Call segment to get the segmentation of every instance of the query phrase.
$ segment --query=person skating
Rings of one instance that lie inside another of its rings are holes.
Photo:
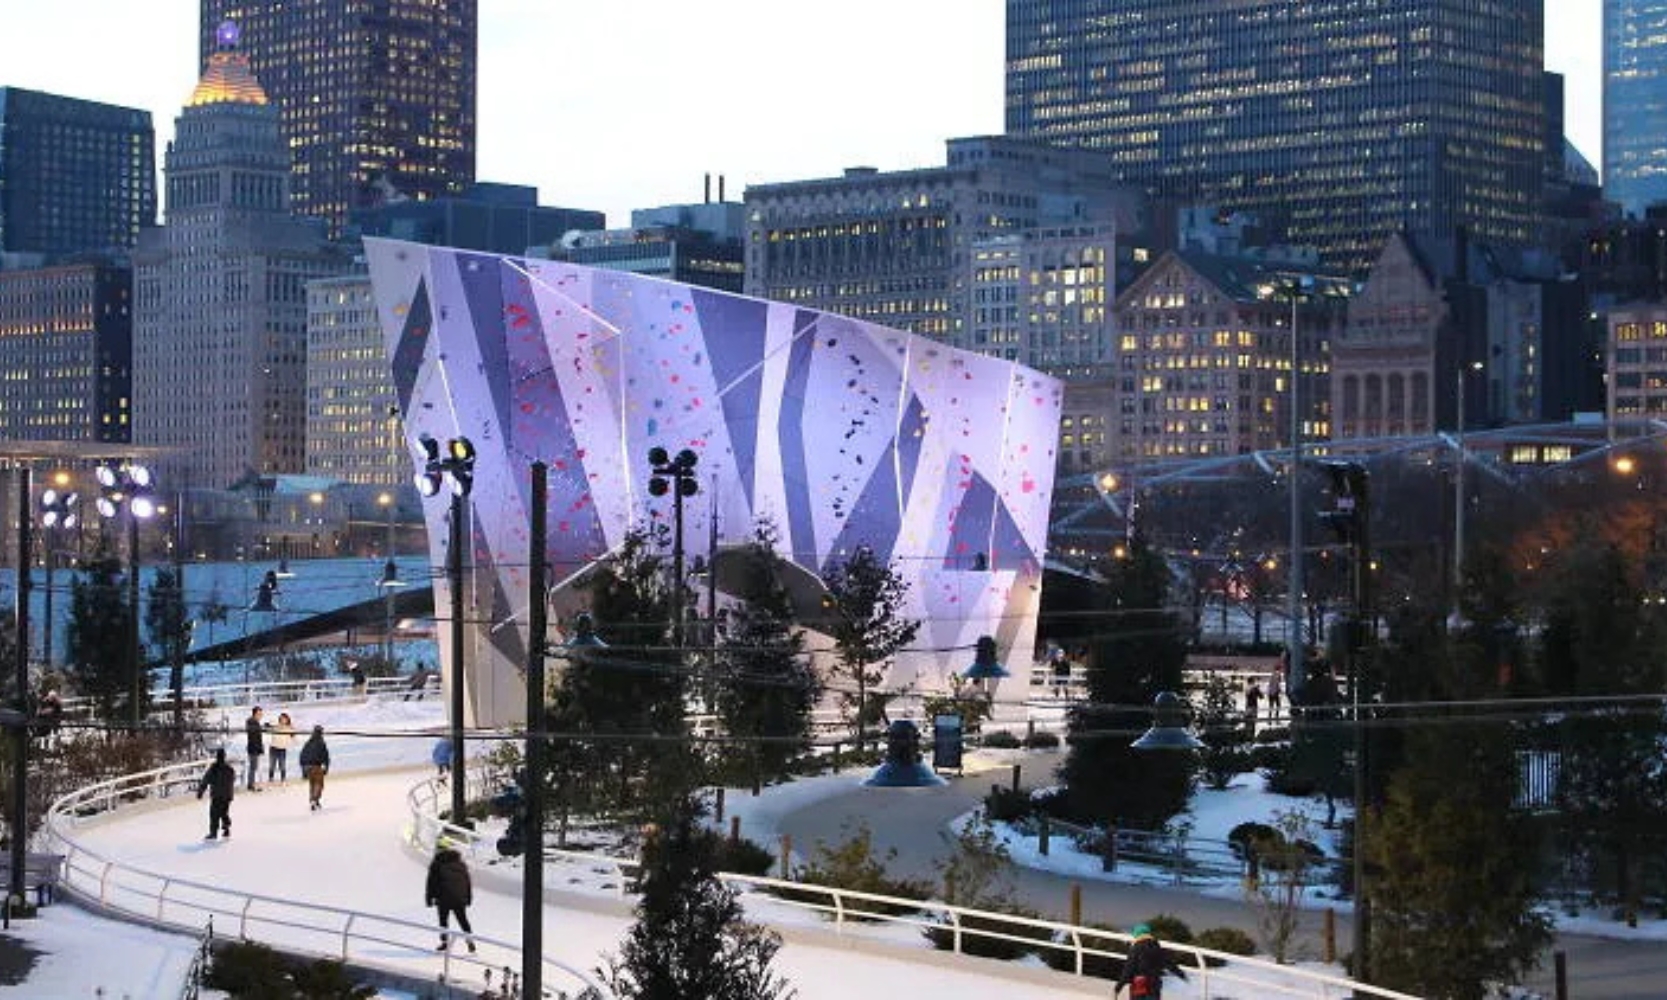
[[[437,780],[443,781],[447,779],[450,773],[452,756],[452,743],[450,737],[440,737],[435,743],[431,751],[431,759],[437,769]]]
[[[321,797],[325,778],[330,766],[330,755],[324,739],[324,731],[322,725],[315,725],[310,736],[299,751],[298,761],[309,785],[310,809],[315,811],[321,809]]]
[[[205,839],[212,840],[217,839],[222,829],[226,838],[230,836],[229,808],[235,792],[236,780],[235,770],[227,760],[225,748],[218,748],[214,762],[210,764],[201,779],[197,791],[197,797],[200,801],[206,790],[210,795],[210,807],[209,814],[210,830]]]
[[[451,839],[442,837],[437,843],[437,849],[428,869],[425,897],[425,905],[436,907],[439,923],[442,929],[438,950],[444,950],[449,946],[448,917],[455,914],[458,928],[466,934],[473,934],[465,909],[472,903],[472,889],[470,872]],[[467,944],[470,953],[476,952],[475,941],[468,939]]]
[[[287,782],[287,756],[294,739],[294,730],[291,718],[286,712],[281,712],[275,727],[273,727],[269,747],[268,781],[277,780]]]
[[[262,721],[262,710],[260,706],[254,706],[245,724],[246,734],[246,750],[248,761],[247,788],[251,791],[258,790],[256,782],[260,759],[265,750]]]
[[[1162,989],[1162,981],[1166,964],[1163,949],[1146,923],[1140,923],[1130,929],[1134,939],[1112,992],[1115,999],[1126,986],[1133,1000],[1160,1000]]]

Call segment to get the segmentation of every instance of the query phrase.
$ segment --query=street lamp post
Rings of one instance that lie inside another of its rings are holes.
[[[1289,617],[1286,647],[1287,687],[1294,694],[1302,689],[1305,662],[1303,631],[1304,618],[1303,599],[1304,582],[1303,541],[1303,520],[1301,502],[1301,479],[1303,455],[1303,427],[1300,390],[1301,354],[1298,324],[1298,303],[1315,289],[1313,275],[1291,275],[1277,285],[1264,285],[1259,291],[1264,298],[1286,297],[1290,305],[1289,328],[1289,432],[1291,455],[1288,486],[1290,564],[1288,570],[1287,612]]]
[[[673,500],[674,534],[673,543],[673,582],[671,604],[674,645],[681,647],[683,643],[683,591],[684,585],[683,498],[699,493],[699,484],[694,471],[699,459],[694,451],[686,448],[671,457],[665,448],[656,446],[650,449],[648,457],[653,475],[649,482],[649,494],[658,497],[671,493]]]
[[[132,723],[136,729],[142,722],[142,700],[139,601],[140,550],[139,523],[156,513],[154,476],[145,466],[130,462],[120,464],[106,463],[98,466],[96,474],[100,487],[100,495],[96,503],[101,516],[110,519],[126,513],[130,567],[128,578],[128,606],[129,622],[128,651],[131,686],[130,692]]]
[[[29,594],[31,579],[31,519],[29,515],[31,471],[26,467],[17,469],[19,489],[18,554],[18,581],[15,615],[17,631],[15,717],[7,716],[14,741],[10,835],[10,894],[18,901],[22,902],[26,862],[28,751],[29,737],[27,725],[29,713],[29,649],[28,632]],[[9,914],[12,902],[8,900],[6,909]]]
[[[426,434],[418,440],[425,453],[425,467],[416,477],[417,488],[424,497],[436,496],[444,483],[449,482],[452,490],[449,513],[449,540],[448,577],[450,588],[450,650],[453,669],[450,704],[453,779],[451,783],[451,823],[464,825],[466,770],[463,720],[465,707],[464,690],[464,611],[463,590],[465,566],[464,556],[467,497],[472,489],[476,454],[472,442],[462,436],[447,441],[443,457],[439,441]]]
[[[53,640],[54,622],[52,610],[55,561],[60,529],[72,529],[77,525],[79,514],[79,499],[76,493],[49,488],[41,496],[41,523],[46,530],[45,545],[45,573],[44,618],[42,632],[43,662],[46,669],[51,670],[53,663]]]

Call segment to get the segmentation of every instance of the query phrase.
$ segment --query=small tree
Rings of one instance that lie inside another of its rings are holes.
[[[832,611],[830,628],[842,674],[855,685],[855,692],[842,692],[842,703],[848,719],[854,719],[858,752],[866,748],[867,725],[873,720],[868,690],[884,678],[883,666],[898,652],[914,640],[921,623],[901,617],[900,611],[907,592],[907,584],[867,546],[860,546],[842,563],[833,565],[823,577]]]
[[[736,892],[716,879],[715,838],[703,835],[696,825],[701,809],[691,797],[679,798],[664,828],[651,836],[646,846],[642,897],[635,909],[636,918],[618,957],[605,956],[606,967],[598,972],[616,995],[627,1000],[775,1000],[796,995],[770,967],[782,941],[775,933],[745,921]]]
[[[1243,733],[1239,727],[1234,685],[1227,678],[1212,674],[1206,683],[1200,702],[1196,720],[1204,747],[1200,752],[1200,771],[1209,787],[1216,790],[1225,790],[1233,778],[1248,769],[1250,758],[1242,745]]]
[[[738,742],[729,744],[725,756],[731,765],[742,765],[755,780],[783,775],[789,762],[808,748],[811,732],[811,712],[823,688],[803,650],[803,632],[792,627],[793,611],[790,598],[776,574],[775,529],[767,522],[761,522],[739,556],[744,564],[743,580],[735,595],[739,603],[730,614],[718,654],[722,670],[716,705],[729,735]]]
[[[1256,912],[1257,926],[1263,945],[1278,963],[1292,959],[1291,945],[1298,931],[1305,893],[1312,883],[1316,859],[1310,854],[1308,846],[1312,839],[1312,821],[1304,814],[1293,809],[1275,813],[1272,833],[1253,838],[1245,847],[1246,857],[1256,875],[1246,883],[1246,896]]]
[[[83,574],[72,582],[70,612],[66,635],[66,667],[82,693],[94,699],[100,714],[107,718],[113,716],[119,699],[129,691],[131,683],[127,647],[132,631],[130,610],[125,599],[120,560],[102,543],[99,548],[83,565]]]
[[[147,634],[159,645],[159,656],[169,664],[169,687],[174,701],[176,727],[183,721],[183,663],[191,642],[191,626],[188,607],[184,598],[180,572],[172,568],[158,568],[148,589],[148,601],[144,616]]]

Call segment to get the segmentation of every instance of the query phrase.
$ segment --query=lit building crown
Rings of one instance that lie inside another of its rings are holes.
[[[234,23],[228,21],[221,24],[216,35],[220,49],[209,56],[207,66],[188,102],[188,106],[194,107],[219,103],[268,104],[268,98],[253,74],[248,56],[236,50],[240,35]]]

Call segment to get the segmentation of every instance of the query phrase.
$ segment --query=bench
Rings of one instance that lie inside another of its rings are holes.
[[[65,858],[64,854],[31,852],[25,856],[23,892],[35,892],[37,906],[44,905],[53,901],[60,878]],[[7,899],[12,896],[10,856],[6,854],[0,857],[0,889],[4,889]]]

